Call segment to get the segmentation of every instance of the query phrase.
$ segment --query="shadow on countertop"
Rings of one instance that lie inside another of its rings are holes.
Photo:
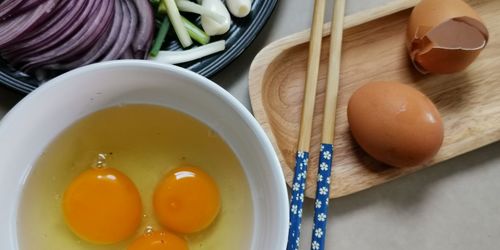
[[[329,210],[329,214],[334,218],[338,218],[349,215],[357,211],[371,206],[382,205],[401,211],[406,210],[411,213],[416,208],[425,203],[426,198],[436,185],[438,185],[445,180],[463,175],[473,174],[474,171],[486,171],[487,167],[491,168],[496,166],[485,164],[498,158],[491,156],[500,156],[500,142],[497,142],[444,162],[392,181],[351,195],[332,200]],[[313,200],[307,200],[304,206],[308,213],[312,213],[313,209]]]
[[[2,85],[0,88],[0,119],[16,104],[22,99],[25,95],[15,91],[9,88]]]
[[[273,26],[276,22],[277,19],[283,11],[283,1],[278,1],[272,15],[259,33],[256,38],[244,52],[226,67],[212,77],[211,79],[225,89],[228,90],[236,86],[238,82],[244,81],[245,83],[244,87],[246,92],[245,98],[248,100],[239,100],[249,105],[248,86],[248,73],[252,62],[258,52],[268,44],[271,43],[270,38],[271,34],[273,31]]]

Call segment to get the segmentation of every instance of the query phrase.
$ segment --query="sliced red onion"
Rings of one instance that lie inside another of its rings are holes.
[[[25,0],[25,1],[9,14],[10,15],[15,16],[21,14],[34,8],[46,1],[48,0]],[[66,1],[61,1],[58,3],[64,2],[65,5],[66,3]]]
[[[153,38],[154,26],[154,13],[148,0],[8,0],[0,1],[0,55],[14,66],[28,73],[33,73],[48,70],[65,70],[99,61],[119,59],[146,58]]]
[[[128,47],[125,51],[120,57],[120,59],[134,59],[133,51],[131,47]]]
[[[17,6],[22,4],[23,0],[6,0],[0,3],[0,20],[4,20],[8,18],[10,14]]]
[[[34,69],[45,64],[57,62],[57,61],[72,60],[78,55],[85,51],[96,42],[103,33],[103,32],[111,23],[114,10],[114,0],[99,0],[95,10],[91,15],[87,21],[78,32],[62,45],[57,48],[48,51],[42,54],[37,55],[31,58],[30,61],[21,68],[24,71],[29,72]]]
[[[58,1],[56,0],[49,0],[38,7],[39,8],[34,9],[25,15],[21,15],[19,16],[0,23],[0,49],[17,42],[22,39],[24,35],[28,34],[34,30],[48,18],[52,13]]]
[[[129,1],[123,1],[122,4],[124,15],[123,22],[116,42],[106,55],[102,59],[102,61],[114,60],[119,58],[129,46],[132,42],[133,38],[136,33],[136,29],[138,21],[138,17],[134,5]]]
[[[35,48],[40,47],[40,44],[44,44],[51,40],[63,31],[62,29],[57,29],[57,24],[62,21],[63,18],[75,14],[71,12],[77,12],[83,9],[85,1],[69,1],[68,3],[60,2],[54,11],[53,16],[43,25],[38,29],[25,37],[23,40],[8,47],[2,50],[2,55],[8,59],[13,57],[18,58],[22,57],[21,55],[27,51],[31,51]]]
[[[37,14],[37,12],[33,11],[32,11],[24,15],[20,16],[6,20],[2,21],[0,24],[0,34],[7,34],[17,27],[24,23],[26,23],[31,18]],[[5,38],[1,40],[6,40]]]
[[[132,43],[132,48],[134,52],[134,58],[139,59],[146,59],[150,48],[153,37],[154,29],[154,16],[153,11],[151,5],[148,0],[133,0],[136,7],[139,13],[139,26],[137,32],[136,32],[134,41]]]
[[[76,7],[62,19],[52,27],[52,29],[46,34],[36,38],[29,42],[30,47],[28,47],[20,53],[15,53],[12,57],[8,58],[10,63],[14,64],[15,66],[23,62],[26,62],[30,60],[43,52],[51,50],[60,46],[64,43],[80,29],[87,20],[89,15],[94,9],[95,5],[99,4],[100,0],[83,0],[77,1],[80,5],[81,9]]]
[[[43,67],[47,69],[64,70],[72,69],[81,66],[87,65],[97,61],[108,52],[113,44],[115,44],[124,21],[124,7],[126,10],[126,7],[122,0],[115,0],[115,11],[112,24],[108,29],[104,31],[104,35],[93,45],[94,46],[78,59],[74,61],[67,63],[58,63],[49,65]]]

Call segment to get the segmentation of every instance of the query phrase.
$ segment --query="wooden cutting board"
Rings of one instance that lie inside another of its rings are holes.
[[[465,153],[496,141],[500,138],[500,0],[470,0],[466,1],[479,12],[490,32],[490,42],[474,64],[464,72],[451,75],[420,75],[410,64],[405,47],[406,24],[412,8],[419,0],[400,0],[377,9],[346,17],[343,47],[340,92],[337,114],[334,161],[331,198],[345,196],[389,181]],[[350,134],[346,116],[347,102],[354,91],[365,83],[375,80],[394,80],[414,85],[434,101],[442,115],[445,127],[445,139],[441,150],[429,164],[407,169],[392,168],[377,162],[363,152],[353,140]],[[284,38],[269,45],[258,54],[251,65],[249,81],[250,95],[254,114],[269,136],[277,152],[288,184],[292,183],[294,162],[298,135],[306,71],[309,31],[305,31]],[[327,34],[323,40],[322,54],[313,130],[310,167],[308,173],[307,197],[314,197],[319,149],[329,43],[329,37]],[[329,30],[328,23],[325,27],[325,35]]]

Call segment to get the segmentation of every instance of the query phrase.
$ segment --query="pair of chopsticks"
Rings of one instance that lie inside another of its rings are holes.
[[[345,7],[345,0],[336,0],[333,11],[329,57],[329,61],[321,143],[317,181],[314,220],[311,245],[311,250],[323,250],[325,246],[331,171],[333,156],[333,147],[336,109],[340,72],[340,64],[343,28],[343,22]],[[295,167],[290,206],[290,225],[288,237],[287,250],[299,250],[302,211],[307,174],[311,134],[320,60],[322,33],[325,9],[325,0],[316,0],[314,9],[313,22],[311,31],[308,64],[304,98]]]

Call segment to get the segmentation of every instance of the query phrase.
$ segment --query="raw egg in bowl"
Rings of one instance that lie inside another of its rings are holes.
[[[46,83],[24,99],[6,115],[0,124],[0,197],[2,204],[0,213],[0,249],[26,250],[37,249],[221,249],[285,249],[288,219],[288,205],[286,187],[277,157],[267,137],[249,112],[232,96],[213,82],[182,68],[141,61],[126,60],[91,65],[69,72]]]

